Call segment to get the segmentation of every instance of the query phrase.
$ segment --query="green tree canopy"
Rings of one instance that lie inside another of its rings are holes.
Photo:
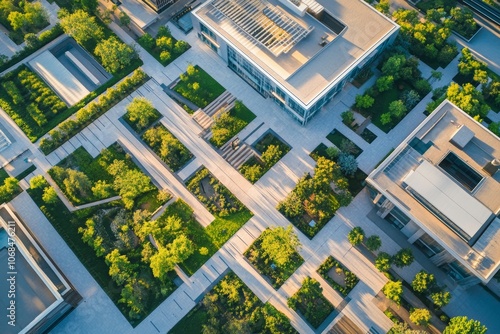
[[[151,121],[157,117],[157,114],[153,105],[151,101],[150,101],[144,97],[135,97],[132,101],[126,108],[127,112],[125,116],[130,121],[136,125],[139,130],[144,128],[149,125]]]
[[[300,247],[299,239],[293,231],[291,225],[286,228],[280,227],[266,229],[261,236],[261,247],[264,254],[268,257],[278,266],[285,266],[290,261],[292,257],[297,251],[298,247]]]
[[[97,45],[95,50],[95,54],[101,58],[102,64],[106,69],[112,73],[115,73],[129,65],[132,61],[138,57],[137,52],[130,46],[118,40],[116,37],[112,36],[112,37],[102,41]]]
[[[77,42],[81,44],[86,42],[92,39],[95,40],[99,40],[103,38],[104,34],[102,28],[96,23],[95,18],[91,16],[86,12],[82,10],[77,10],[73,13],[69,14],[65,16],[60,19],[60,23],[65,33],[74,38]]]
[[[443,332],[443,334],[482,334],[486,333],[487,329],[485,325],[482,325],[478,320],[469,319],[465,316],[458,316],[451,319],[448,325]]]

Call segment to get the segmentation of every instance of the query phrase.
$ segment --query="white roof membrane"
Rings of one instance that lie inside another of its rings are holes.
[[[47,50],[29,62],[32,69],[44,79],[61,98],[65,101],[68,106],[72,106],[78,102],[83,98],[90,93],[76,77],[64,66],[60,62],[51,52]]]
[[[478,232],[491,216],[492,212],[476,199],[458,185],[439,169],[425,160],[414,170],[405,177],[404,182],[414,191],[450,220],[471,238]]]

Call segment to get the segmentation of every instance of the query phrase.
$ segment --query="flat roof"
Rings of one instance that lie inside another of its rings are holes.
[[[490,219],[492,212],[470,194],[452,180],[442,171],[426,160],[423,160],[421,164],[415,169],[410,171],[403,181],[414,191],[446,218],[452,221],[459,229],[465,233],[464,237],[468,240],[472,238],[482,227]]]
[[[125,12],[136,25],[142,29],[146,28],[157,20],[158,14],[152,9],[140,0],[120,0],[120,4],[119,8]]]
[[[84,86],[49,50],[46,50],[29,62],[30,67],[45,80],[66,103],[69,106],[74,105],[90,93]]]
[[[453,104],[446,100],[399,145],[390,156],[368,176],[367,181],[388,198],[425,231],[471,271],[485,282],[489,281],[500,266],[500,219],[494,217],[500,213],[500,170],[492,175],[483,170],[492,160],[500,158],[500,139]],[[451,152],[484,178],[471,191],[438,165]],[[413,187],[439,211],[474,239],[469,242],[441,220],[405,188],[409,184]],[[453,142],[454,134],[462,127],[468,127],[467,133],[475,133],[461,148]]]
[[[254,0],[250,2],[271,6],[290,17],[296,25],[300,26],[291,48],[284,48],[287,52],[274,53],[261,43],[256,43],[255,38],[249,37],[249,27],[242,29],[217,9],[221,3],[235,7],[239,4],[239,0],[209,0],[193,12],[198,18],[240,51],[252,62],[262,69],[306,106],[314,103],[316,98],[344,75],[381,42],[387,38],[398,29],[399,26],[360,0],[315,0],[323,7],[325,12],[346,28],[342,31],[337,33],[308,13],[301,17],[292,12],[278,0]]]
[[[14,275],[16,291],[15,297],[8,297],[8,292],[11,284],[5,279],[0,279],[0,308],[6,310],[11,300],[15,300],[16,310],[16,327],[11,326],[5,321],[0,322],[0,333],[26,333],[63,301],[62,295],[71,289],[69,285],[58,272],[39,247],[20,221],[7,205],[0,205],[0,264],[5,268],[4,277]],[[8,242],[12,242],[7,232],[8,228],[15,226],[15,234],[14,238],[16,247],[14,269],[8,266]]]

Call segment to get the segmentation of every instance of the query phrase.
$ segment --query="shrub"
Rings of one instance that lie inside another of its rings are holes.
[[[451,295],[450,292],[446,291],[440,291],[438,292],[432,293],[431,296],[430,296],[434,304],[437,308],[441,308],[445,306],[449,303],[451,299]]]
[[[386,272],[389,270],[392,263],[392,258],[388,253],[384,252],[380,252],[377,257],[375,261],[375,267],[381,272]]]
[[[345,124],[349,125],[353,123],[355,119],[354,120],[354,115],[352,111],[351,110],[347,110],[342,113],[341,116],[342,119]]]
[[[426,292],[431,288],[432,288],[435,283],[435,279],[434,275],[423,270],[419,272],[418,272],[413,280],[411,284],[412,288],[415,292],[421,293],[425,293]]]
[[[365,246],[368,247],[366,248],[373,252],[377,251],[381,246],[382,244],[380,237],[377,235],[373,235],[369,237],[368,237],[365,242]]]
[[[351,244],[351,245],[356,246],[363,242],[364,237],[365,235],[364,231],[361,227],[357,226],[358,227],[354,227],[348,234],[348,239]]]
[[[337,148],[333,146],[331,146],[326,149],[326,153],[330,159],[334,160],[339,156],[340,152],[341,151]]]
[[[401,304],[401,298],[403,294],[403,290],[402,283],[401,281],[389,281],[383,288],[383,292],[386,297],[394,302],[399,305]]]
[[[36,189],[47,186],[48,184],[48,183],[43,176],[44,175],[37,175],[30,179],[30,188],[35,189]]]
[[[414,258],[411,249],[407,248],[405,248],[397,252],[393,259],[394,264],[398,267],[400,268],[408,266],[414,261]]]
[[[417,325],[426,326],[429,324],[431,317],[430,311],[426,309],[414,309],[410,311],[410,315],[409,317],[412,322]]]
[[[357,160],[356,159],[353,155],[344,153],[340,153],[338,160],[338,164],[343,174],[349,177],[353,177],[357,170],[358,166]]]
[[[364,95],[357,95],[355,99],[356,103],[355,106],[358,108],[363,109],[367,109],[373,106],[374,102],[375,102],[374,98],[366,94]]]

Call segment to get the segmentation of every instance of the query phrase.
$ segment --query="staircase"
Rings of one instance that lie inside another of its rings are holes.
[[[236,100],[236,99],[230,92],[226,91],[218,97],[203,110],[206,114],[212,117],[216,116],[216,115],[221,109],[228,110],[232,109]]]
[[[257,155],[252,148],[248,145],[242,142],[237,149],[233,149],[231,144],[232,140],[221,147],[221,154],[223,158],[235,168],[238,169],[245,162],[254,155]]]
[[[193,114],[192,118],[205,130],[210,128],[213,123],[213,119],[208,115],[201,109],[199,109]]]

